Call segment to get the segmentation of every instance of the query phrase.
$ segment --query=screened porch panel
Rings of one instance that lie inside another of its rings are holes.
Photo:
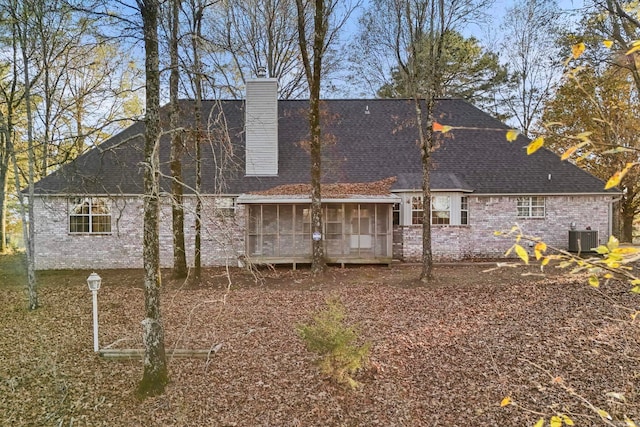
[[[323,240],[327,261],[343,263],[354,262],[390,262],[392,233],[391,216],[391,204],[359,203],[328,203],[323,205]],[[310,206],[306,204],[252,204],[248,206],[247,255],[254,260],[273,263],[305,262],[311,259],[312,242],[311,233],[311,213]]]

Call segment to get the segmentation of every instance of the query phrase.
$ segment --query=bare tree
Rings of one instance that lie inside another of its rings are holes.
[[[614,61],[615,66],[627,69],[631,75],[638,91],[640,92],[640,65],[637,59],[637,44],[640,37],[640,20],[639,16],[640,10],[638,4],[625,2],[618,0],[601,0],[595,2],[596,10],[605,21],[605,25],[601,27],[601,32],[607,37],[609,37],[616,43],[612,46],[614,55]],[[634,51],[632,55],[626,55],[632,48]]]
[[[259,68],[265,68],[268,76],[278,79],[280,98],[292,98],[300,96],[306,88],[305,72],[301,63],[298,48],[298,36],[296,4],[294,0],[233,0],[218,3],[209,15],[207,21],[211,31],[209,35],[209,63],[221,80],[219,87],[237,98],[241,96],[247,77],[256,75]]]
[[[195,154],[195,180],[194,187],[196,200],[195,205],[195,227],[194,250],[194,272],[195,280],[199,280],[201,276],[202,264],[202,201],[201,196],[202,172],[202,143],[204,135],[202,124],[203,79],[205,79],[201,57],[201,53],[203,40],[202,35],[202,28],[205,10],[209,4],[202,0],[189,0],[183,7],[187,16],[189,41],[188,48],[191,54],[191,63],[186,67],[194,97],[194,127],[190,132],[194,142]]]
[[[298,41],[309,92],[309,107],[308,118],[310,133],[309,150],[310,154],[311,206],[312,262],[311,271],[315,274],[321,273],[326,267],[322,228],[321,184],[322,172],[321,164],[322,150],[321,105],[320,95],[325,56],[336,39],[340,30],[354,9],[354,5],[334,0],[296,0]],[[310,47],[308,31],[309,26],[313,28],[313,39]],[[310,18],[313,25],[307,24]]]
[[[552,94],[555,85],[560,77],[562,65],[560,59],[559,48],[555,42],[560,15],[556,3],[552,0],[520,0],[507,10],[503,23],[504,39],[501,45],[501,51],[512,77],[512,83],[507,91],[501,91],[500,102],[505,115],[512,117],[523,134],[530,136],[533,127],[541,115],[544,103]]]
[[[21,216],[23,223],[23,234],[26,248],[27,262],[27,287],[29,299],[28,308],[32,310],[37,309],[39,305],[35,272],[34,249],[34,235],[35,231],[34,214],[34,193],[36,158],[33,127],[32,98],[31,88],[33,83],[30,75],[32,48],[30,40],[30,23],[29,18],[32,13],[32,4],[25,2],[12,2],[10,12],[14,30],[13,37],[17,39],[17,48],[15,44],[13,58],[15,62],[20,62],[22,70],[25,112],[26,117],[27,163],[26,180],[28,199],[24,200],[16,150],[11,138],[9,138],[10,144],[9,149],[14,167],[14,174],[16,189],[20,200]],[[18,80],[18,69],[14,66],[14,81]],[[20,58],[16,54],[16,48],[20,51]]]
[[[7,230],[6,226],[7,220],[7,200],[6,196],[8,188],[9,170],[9,162],[10,158],[8,137],[9,139],[7,116],[0,111],[0,254],[5,253],[7,249]]]
[[[169,84],[170,94],[170,121],[171,143],[170,164],[172,179],[171,183],[172,203],[172,223],[173,245],[173,277],[178,278],[183,278],[187,276],[187,270],[184,225],[184,216],[182,170],[181,158],[183,149],[182,132],[178,127],[180,113],[179,98],[179,81],[180,77],[178,48],[179,44],[179,26],[180,0],[170,0],[169,5],[168,21],[170,29],[169,44],[170,68],[170,80]]]
[[[313,7],[313,43],[310,49],[307,43],[306,4],[301,0],[296,0],[298,23],[298,40],[306,77],[309,88],[309,109],[308,118],[310,131],[311,191],[311,229],[313,237],[312,242],[312,264],[311,269],[314,274],[319,274],[325,269],[326,265],[322,235],[321,182],[321,144],[322,132],[320,120],[320,94],[323,56],[326,49],[326,37],[329,30],[329,18],[335,3],[326,4],[324,0],[314,0]]]
[[[423,174],[422,185],[422,196],[424,205],[422,223],[422,268],[420,280],[425,283],[433,278],[433,258],[431,246],[430,187],[431,153],[437,146],[433,131],[435,99],[442,92],[443,42],[445,34],[470,21],[480,19],[489,2],[484,0],[373,0],[361,18],[359,34],[357,38],[363,58],[361,63],[372,64],[392,64],[391,69],[375,68],[378,78],[387,79],[392,69],[396,69],[403,75],[404,91],[410,98],[415,110],[415,127],[421,152]]]
[[[144,219],[143,242],[143,260],[145,275],[145,318],[143,322],[143,339],[145,348],[143,377],[137,388],[138,395],[143,397],[162,394],[168,381],[168,376],[164,340],[164,331],[160,309],[160,287],[161,283],[159,251],[159,161],[158,146],[160,137],[159,102],[160,90],[158,24],[159,4],[158,0],[136,0],[142,17],[145,52],[146,98],[144,161]]]

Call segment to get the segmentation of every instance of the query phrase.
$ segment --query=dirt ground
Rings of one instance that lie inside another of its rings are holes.
[[[38,273],[41,308],[28,313],[20,257],[0,255],[0,424],[46,426],[156,426],[532,426],[537,420],[563,414],[580,426],[607,425],[601,415],[610,415],[610,425],[625,425],[625,417],[640,423],[640,337],[640,296],[629,293],[626,284],[611,282],[592,289],[583,277],[567,278],[552,270],[547,278],[539,276],[537,267],[505,268],[485,273],[491,264],[438,265],[435,270],[436,281],[428,286],[418,286],[419,267],[406,265],[330,268],[322,279],[313,279],[307,270],[264,269],[256,276],[242,270],[207,269],[200,283],[171,280],[166,271],[161,297],[168,355],[175,349],[219,349],[207,359],[169,358],[170,383],[164,395],[139,402],[132,394],[142,374],[141,360],[111,361],[99,357],[93,352],[91,297],[85,281],[91,271],[51,271]],[[363,386],[352,392],[322,376],[294,328],[306,321],[332,297],[338,297],[346,307],[348,321],[357,325],[363,340],[371,342],[370,363],[355,377]],[[99,270],[104,284],[99,292],[100,348],[142,348],[140,322],[143,317],[142,271],[138,270]],[[500,407],[504,397],[509,397],[512,404]]]

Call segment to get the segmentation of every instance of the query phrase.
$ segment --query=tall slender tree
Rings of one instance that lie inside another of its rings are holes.
[[[201,276],[202,264],[202,217],[203,205],[201,196],[202,176],[202,146],[204,138],[202,111],[202,104],[204,93],[204,86],[205,76],[201,57],[203,41],[202,27],[205,12],[209,4],[206,0],[190,0],[186,2],[189,25],[189,47],[192,57],[190,66],[188,70],[194,95],[194,128],[190,131],[193,137],[195,149],[195,195],[196,199],[195,214],[194,271],[195,280],[199,280]]]
[[[27,169],[25,175],[27,183],[22,183],[16,149],[13,143],[13,131],[7,140],[9,144],[8,148],[14,168],[15,187],[20,203],[21,218],[23,223],[23,236],[25,243],[27,263],[27,276],[28,308],[33,311],[39,307],[36,276],[35,274],[34,245],[35,226],[34,219],[34,188],[36,173],[36,151],[34,139],[34,122],[32,92],[33,82],[31,74],[33,47],[31,40],[32,23],[30,19],[33,12],[31,2],[25,2],[11,1],[8,12],[11,20],[12,36],[14,40],[12,45],[13,61],[13,78],[16,83],[22,77],[23,94],[22,99],[25,105]],[[26,184],[28,197],[26,201],[22,192],[23,184]]]
[[[511,118],[518,129],[526,135],[531,136],[537,120],[539,120],[546,100],[551,96],[561,74],[561,55],[556,41],[561,15],[554,0],[517,0],[506,12],[502,26],[504,37],[501,47],[502,56],[507,65],[511,78],[511,84],[502,90],[499,96],[502,114]]]
[[[180,0],[171,0],[169,4],[168,19],[170,30],[169,40],[170,74],[169,88],[170,92],[170,120],[171,142],[170,164],[172,179],[171,183],[172,203],[173,264],[173,277],[178,278],[185,278],[188,272],[187,268],[184,226],[184,216],[182,170],[182,163],[181,159],[183,150],[182,131],[179,127],[180,108],[179,103],[179,82],[180,78],[179,65],[179,42]]]
[[[433,131],[435,99],[442,91],[442,77],[444,54],[443,44],[445,35],[467,22],[481,17],[489,1],[483,0],[372,0],[367,9],[360,19],[360,30],[356,40],[357,52],[362,55],[361,63],[372,65],[378,78],[390,79],[391,70],[395,69],[403,76],[404,92],[410,99],[415,111],[415,120],[414,125],[417,132],[421,155],[423,177],[422,182],[423,215],[422,226],[422,269],[420,277],[421,282],[429,282],[433,277],[433,258],[431,244],[431,222],[430,213],[431,197],[430,184],[431,154],[437,145]],[[374,64],[393,64],[386,70]]]
[[[247,77],[256,75],[259,68],[265,67],[268,77],[277,78],[279,83],[279,96],[285,99],[300,96],[306,89],[305,71],[301,63],[298,47],[296,5],[294,0],[233,0],[218,3],[206,20],[211,30],[208,36],[210,40],[209,58],[210,66],[218,74],[220,90],[228,93],[237,98],[241,97]]]
[[[326,266],[323,240],[321,198],[321,145],[322,132],[320,120],[320,95],[323,57],[326,50],[326,37],[329,30],[329,18],[334,4],[328,4],[323,0],[313,0],[313,41],[311,49],[308,45],[307,40],[306,4],[301,0],[296,0],[298,29],[298,40],[309,91],[309,106],[308,119],[310,132],[311,190],[311,231],[313,236],[312,243],[312,264],[311,269],[314,274],[322,273]]]
[[[144,146],[144,211],[143,246],[143,262],[145,274],[144,286],[145,304],[145,318],[143,322],[143,339],[145,347],[143,377],[137,388],[138,396],[144,397],[162,394],[168,381],[168,372],[165,353],[164,332],[160,308],[160,287],[161,283],[159,249],[159,156],[160,122],[159,118],[160,100],[160,84],[158,26],[159,4],[158,0],[136,0],[142,17],[145,52],[146,102]]]

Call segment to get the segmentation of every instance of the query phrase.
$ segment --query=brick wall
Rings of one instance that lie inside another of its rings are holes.
[[[546,215],[544,219],[524,219],[516,217],[516,197],[495,197],[469,196],[469,226],[432,226],[432,236],[434,260],[452,260],[503,256],[514,240],[493,235],[495,230],[508,230],[515,224],[519,224],[525,233],[543,238],[547,244],[566,249],[568,245],[568,233],[570,222],[575,222],[578,230],[588,227],[598,231],[600,244],[608,240],[609,196],[562,196],[546,197]],[[62,197],[36,198],[34,215],[35,221],[35,260],[37,269],[65,269],[142,268],[142,232],[143,208],[141,199],[136,197],[120,197],[112,199],[112,235],[72,235],[68,233],[68,218],[67,199]],[[203,203],[202,242],[202,262],[203,266],[222,265],[237,265],[237,257],[244,253],[245,206],[237,206],[234,216],[216,215],[213,198],[204,198]],[[407,226],[394,229],[394,257],[408,261],[419,261],[422,253],[422,226]],[[171,267],[173,263],[171,220],[171,207],[165,198],[161,207],[160,246],[161,267]],[[195,198],[185,197],[185,228],[188,265],[193,265],[195,232]]]
[[[432,226],[432,251],[436,260],[453,260],[502,256],[509,247],[514,243],[513,239],[493,235],[496,230],[508,231],[516,224],[520,226],[525,234],[542,238],[547,244],[563,249],[568,249],[568,231],[572,222],[576,222],[576,228],[597,230],[600,244],[608,240],[609,203],[611,196],[553,196],[545,197],[546,216],[542,219],[532,219],[516,218],[516,197],[498,197],[470,196],[469,201],[469,226]],[[396,228],[395,233],[402,236],[402,259],[406,261],[419,261],[422,253],[422,226],[407,226]]]
[[[35,261],[37,269],[81,269],[142,268],[143,203],[139,197],[119,197],[111,199],[112,233],[108,235],[69,234],[67,198],[61,197],[36,198],[34,211],[35,225]],[[202,264],[205,266],[230,264],[237,265],[237,256],[243,253],[244,243],[244,206],[238,206],[234,215],[229,217],[217,214],[213,208],[214,198],[203,198],[202,231]],[[173,263],[173,249],[171,225],[171,208],[167,199],[163,199],[160,214],[160,258],[162,267],[171,267]],[[185,197],[185,232],[188,264],[193,266],[195,235],[195,198]]]

